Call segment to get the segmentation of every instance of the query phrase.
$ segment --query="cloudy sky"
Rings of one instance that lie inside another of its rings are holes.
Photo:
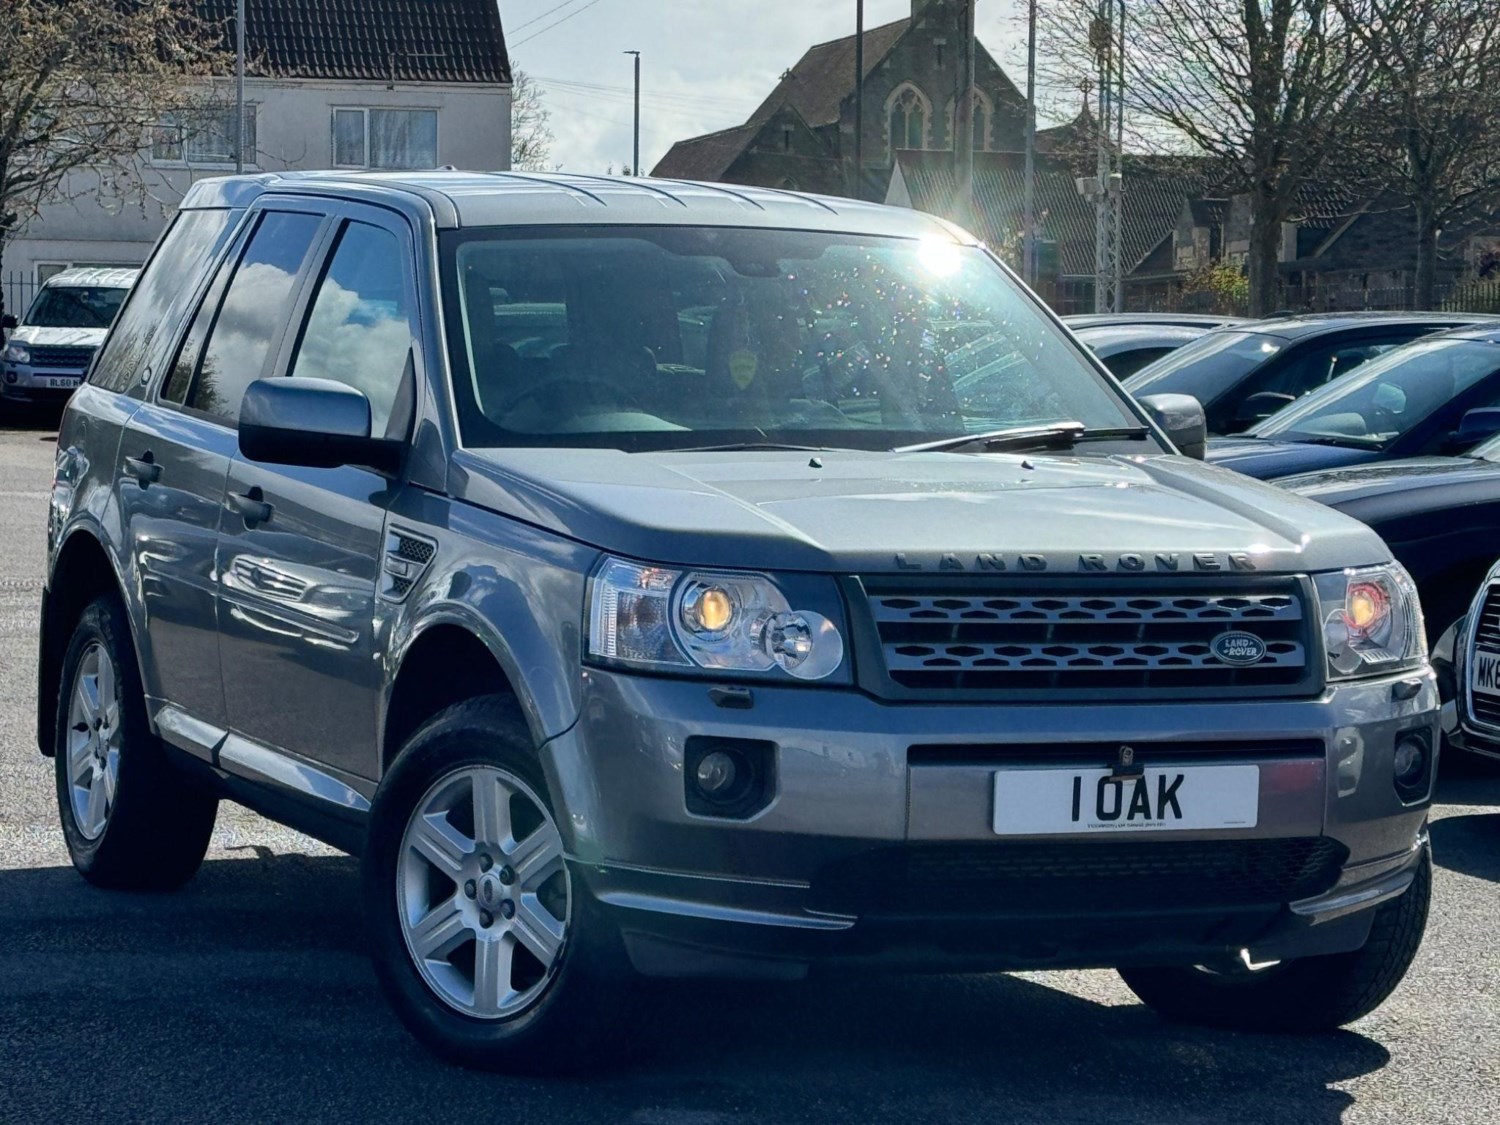
[[[853,33],[856,0],[499,0],[514,64],[541,80],[557,138],[552,159],[571,171],[598,172],[630,163],[632,60],[621,53],[636,48],[643,52],[642,166],[650,170],[675,140],[741,124],[810,45]],[[980,37],[1020,87],[1024,87],[1024,25],[1016,20],[1017,0],[979,0]],[[870,27],[909,15],[911,0],[867,0],[867,21]]]

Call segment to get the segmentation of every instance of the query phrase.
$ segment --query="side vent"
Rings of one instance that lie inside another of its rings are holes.
[[[403,601],[431,564],[436,552],[436,544],[431,540],[400,528],[391,528],[386,540],[380,596],[385,600],[395,602]]]

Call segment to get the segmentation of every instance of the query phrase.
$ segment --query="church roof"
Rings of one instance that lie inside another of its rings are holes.
[[[842,101],[852,93],[857,36],[852,35],[812,47],[783,77],[779,84],[751,117],[752,123],[765,120],[784,104],[791,103],[812,128],[835,123],[840,119]],[[866,77],[875,70],[910,27],[910,18],[866,30],[864,68]]]
[[[651,175],[661,178],[706,181],[718,181],[724,176],[737,158],[743,153],[760,129],[759,125],[747,124],[675,143],[653,170]]]

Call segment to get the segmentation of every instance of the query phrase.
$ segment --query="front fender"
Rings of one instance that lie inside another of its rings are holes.
[[[407,653],[424,633],[440,625],[457,625],[477,637],[492,654],[509,681],[539,746],[575,725],[581,706],[581,658],[586,580],[599,554],[596,550],[529,525],[429,493],[404,496],[392,513],[391,527],[406,527],[438,542],[433,561],[390,624],[385,683],[386,704]]]

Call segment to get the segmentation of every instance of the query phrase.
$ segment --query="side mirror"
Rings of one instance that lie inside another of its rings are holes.
[[[1235,420],[1237,424],[1247,427],[1270,417],[1288,405],[1295,401],[1295,395],[1275,392],[1260,392],[1249,396],[1241,402],[1236,412]]]
[[[277,378],[255,381],[247,389],[241,406],[238,433],[240,450],[247,459],[263,463],[315,467],[363,466],[389,473],[399,471],[404,452],[403,442],[372,437],[372,410],[366,395],[344,384],[328,380],[299,378]]]
[[[1199,460],[1206,458],[1207,424],[1203,406],[1195,397],[1179,394],[1160,394],[1142,397],[1138,400],[1151,416],[1156,425],[1164,431],[1182,455]]]
[[[18,318],[10,314],[5,314],[0,320],[0,330],[9,331],[15,330],[19,325]]]
[[[1465,449],[1500,434],[1500,408],[1485,407],[1469,410],[1463,415],[1458,430],[1450,436],[1448,446],[1456,450]]]

